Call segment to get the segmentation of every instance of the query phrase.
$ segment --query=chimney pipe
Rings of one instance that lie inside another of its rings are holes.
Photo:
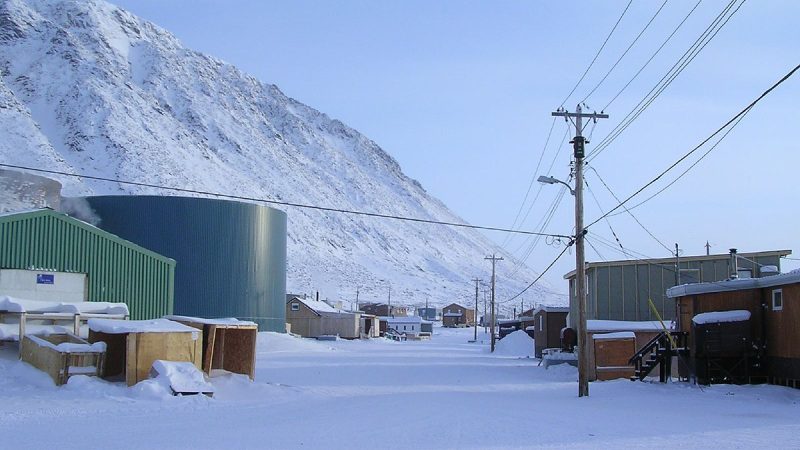
[[[730,266],[731,270],[730,279],[738,279],[738,267],[737,248],[730,248]]]

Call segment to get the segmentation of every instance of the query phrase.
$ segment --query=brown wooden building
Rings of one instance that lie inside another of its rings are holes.
[[[677,329],[687,333],[691,357],[696,357],[698,336],[692,336],[692,319],[703,313],[743,310],[750,312],[749,333],[754,349],[753,358],[758,358],[761,373],[753,372],[755,376],[762,375],[769,383],[800,387],[800,293],[800,269],[789,273],[754,279],[737,279],[720,282],[692,284],[673,287],[667,291],[668,297],[676,300]]]
[[[385,303],[365,303],[359,305],[359,310],[368,314],[380,317],[403,317],[407,316],[408,310],[406,306],[391,305],[391,306]]]
[[[286,321],[290,332],[305,337],[336,336],[347,339],[360,338],[362,331],[361,314],[337,310],[326,303],[318,300],[296,296],[289,296],[286,303]]]
[[[475,322],[475,310],[467,308],[458,304],[453,303],[443,308],[442,313],[442,318],[443,326],[446,327],[473,326]]]
[[[534,309],[533,314],[534,339],[535,343],[535,356],[541,358],[542,352],[545,348],[560,348],[560,335],[561,331],[566,325],[567,314],[569,313],[569,307],[540,306]]]

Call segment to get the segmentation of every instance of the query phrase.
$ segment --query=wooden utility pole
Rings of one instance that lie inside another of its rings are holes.
[[[580,104],[576,106],[576,112],[572,113],[562,109],[552,113],[552,116],[565,117],[565,121],[574,118],[576,134],[572,142],[574,148],[575,170],[575,185],[574,189],[575,203],[575,218],[576,272],[576,304],[578,312],[578,324],[577,328],[579,355],[578,365],[579,371],[579,397],[588,396],[589,353],[587,343],[586,314],[586,292],[584,238],[586,232],[583,221],[583,169],[586,139],[582,135],[583,128],[582,119],[588,118],[596,122],[597,118],[608,118],[608,114],[588,113],[583,113]]]
[[[473,322],[474,322],[474,341],[477,342],[477,318],[478,304],[479,284],[481,280],[477,278],[473,279],[475,283],[475,302]]]
[[[495,348],[496,341],[495,328],[496,324],[495,303],[496,269],[496,261],[501,261],[504,259],[501,257],[497,257],[493,253],[491,257],[487,257],[484,259],[493,261],[492,262],[491,295],[491,342],[491,352],[494,352]]]
[[[681,284],[680,269],[679,248],[679,247],[677,243],[675,243],[675,285],[678,286]]]

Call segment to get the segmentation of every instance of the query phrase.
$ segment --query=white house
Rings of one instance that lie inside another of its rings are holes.
[[[421,317],[417,316],[409,316],[407,317],[382,317],[381,320],[385,320],[387,324],[387,330],[392,329],[400,334],[413,335],[418,335],[421,331],[422,323],[423,321]]]

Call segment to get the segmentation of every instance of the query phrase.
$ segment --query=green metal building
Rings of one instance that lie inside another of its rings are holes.
[[[732,274],[731,254],[681,256],[678,262],[680,272],[676,273],[676,258],[664,258],[592,262],[586,263],[587,294],[586,315],[588,320],[650,321],[656,319],[647,300],[652,300],[661,317],[667,321],[676,317],[675,301],[666,295],[666,290],[678,284],[679,273],[681,284],[724,281]],[[775,250],[736,254],[738,277],[743,278],[757,278],[775,273],[765,271],[766,266],[780,269],[780,259],[791,254],[791,250]],[[575,270],[563,276],[569,281],[570,307],[570,318],[577,318],[577,305],[575,297]]]
[[[173,313],[175,261],[70,216],[48,209],[0,215],[0,269],[20,269],[80,273],[87,274],[88,285],[87,300],[92,301],[123,302],[128,305],[132,319],[150,319]]]

